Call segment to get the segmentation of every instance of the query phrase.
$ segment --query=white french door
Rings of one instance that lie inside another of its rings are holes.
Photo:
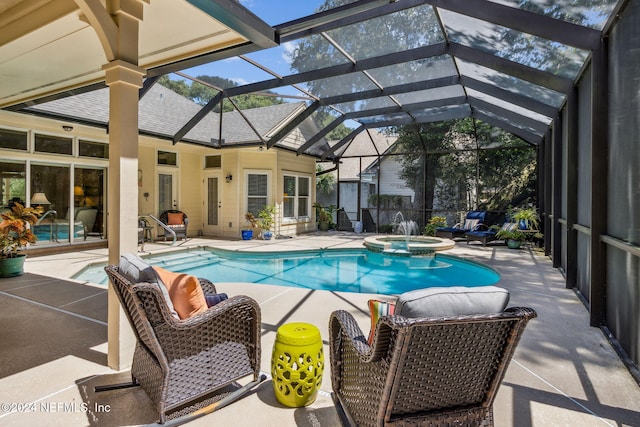
[[[173,209],[179,209],[178,205],[177,182],[177,171],[158,171],[158,214],[166,210]]]
[[[221,188],[220,184],[221,180],[221,175],[217,172],[205,173],[204,198],[204,233],[208,235],[221,235],[221,212],[222,208],[221,203],[221,196],[220,192]]]

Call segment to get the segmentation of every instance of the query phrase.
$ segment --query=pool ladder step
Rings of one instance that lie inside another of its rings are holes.
[[[220,257],[208,251],[191,251],[178,254],[173,254],[167,257],[165,256],[163,260],[148,259],[149,263],[169,270],[181,271],[182,270],[199,267],[215,263],[220,262]]]
[[[214,258],[218,256],[212,253],[213,252],[198,250],[190,250],[188,251],[183,251],[172,253],[168,253],[164,254],[160,257],[162,261],[157,261],[158,258],[153,256],[146,259],[151,263],[158,262],[167,262],[178,261],[186,259],[201,258]]]

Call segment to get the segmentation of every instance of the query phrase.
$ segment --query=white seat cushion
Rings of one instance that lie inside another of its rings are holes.
[[[395,314],[410,318],[427,317],[443,317],[465,315],[497,313],[504,311],[509,301],[509,295],[508,290],[494,286],[466,287],[459,286],[455,287],[441,287],[421,289],[404,293],[399,296],[395,308]]]

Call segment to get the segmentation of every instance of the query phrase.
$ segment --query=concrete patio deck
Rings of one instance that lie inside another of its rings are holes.
[[[106,366],[107,308],[106,288],[68,279],[88,263],[106,261],[106,248],[79,252],[28,258],[24,276],[0,280],[0,418],[1,426],[119,426],[151,423],[157,420],[155,409],[141,388],[133,388],[96,394],[92,391],[95,385],[123,382],[129,379],[128,371],[116,372]],[[563,278],[547,258],[529,250],[510,250],[500,245],[484,247],[460,242],[448,253],[484,262],[498,270],[502,277],[499,285],[509,290],[511,298],[510,306],[529,306],[537,311],[538,317],[529,323],[502,384],[494,406],[496,426],[640,426],[640,388],[600,330],[589,326],[588,312],[573,291],[565,288]],[[365,333],[370,328],[366,302],[371,295],[238,283],[218,283],[218,290],[232,295],[247,294],[259,301],[262,312],[262,371],[268,374],[272,347],[278,326],[293,321],[304,321],[318,325],[325,341],[325,354],[328,359],[327,330],[329,314],[338,308],[353,313]],[[321,391],[315,403],[308,407],[296,409],[285,408],[275,400],[270,380],[261,384],[254,393],[222,409],[188,424],[192,426],[216,425],[251,426],[340,426],[330,395],[331,388],[328,360]],[[145,244],[146,251],[154,253],[204,245],[233,249],[265,251],[338,247],[361,247],[364,235],[328,232],[266,242],[192,239],[176,248],[162,243]]]

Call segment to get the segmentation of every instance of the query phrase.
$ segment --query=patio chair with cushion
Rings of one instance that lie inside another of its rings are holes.
[[[345,424],[362,426],[415,425],[493,425],[493,401],[528,320],[537,316],[533,309],[521,307],[504,309],[509,299],[506,290],[490,286],[471,288],[462,287],[425,289],[402,294],[396,302],[394,315],[384,315],[377,320],[371,345],[350,313],[340,310],[331,314],[329,326],[330,360],[334,401]]]
[[[84,240],[86,240],[89,233],[93,232],[98,210],[93,208],[87,208],[85,209],[79,209],[76,213],[75,218],[76,216],[76,221],[80,221],[82,223],[84,234]]]
[[[225,294],[216,294],[215,287],[210,281],[181,273],[174,273],[150,266],[135,254],[126,254],[121,257],[120,264],[104,267],[134,332],[137,340],[131,369],[132,383],[141,386],[157,408],[161,424],[165,422],[168,414],[193,405],[204,406],[219,397],[221,389],[248,375],[253,375],[254,381],[258,379],[260,368],[260,308],[256,301],[247,296],[234,296],[227,299],[221,298]],[[209,300],[222,301],[214,305]]]
[[[138,217],[138,245],[140,245],[140,251],[144,251],[145,242],[152,240],[151,235],[151,227],[147,219],[143,217]]]
[[[464,237],[465,233],[473,230],[479,224],[484,223],[486,218],[486,211],[471,211],[467,213],[464,223],[456,223],[453,227],[438,227],[436,230],[436,237],[447,238],[452,239]]]
[[[472,241],[481,241],[484,247],[490,242],[496,240],[500,240],[497,236],[498,231],[513,231],[518,228],[518,224],[511,222],[505,222],[499,229],[490,227],[484,224],[479,224],[474,230],[464,233],[468,244]]]
[[[174,231],[177,239],[182,238],[186,240],[187,238],[187,229],[189,220],[186,214],[179,210],[175,210],[166,210],[161,213],[159,218],[166,226]],[[173,238],[169,230],[163,228],[164,235],[164,239],[166,242],[167,237]]]

